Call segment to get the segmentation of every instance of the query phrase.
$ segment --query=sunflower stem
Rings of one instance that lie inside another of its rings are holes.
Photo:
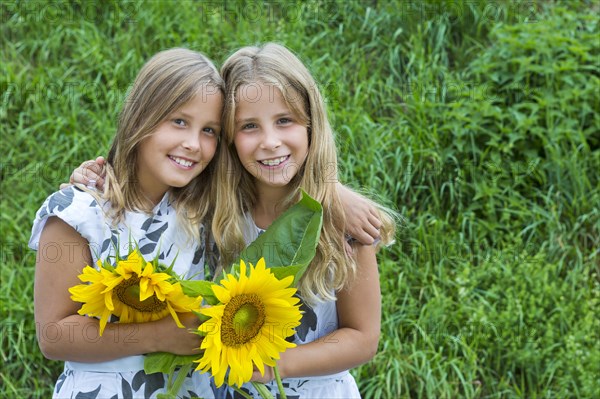
[[[287,399],[283,386],[280,374],[279,373],[277,366],[274,366],[273,368],[275,377],[279,391],[280,399]]]
[[[272,395],[263,383],[253,381],[252,384],[254,387],[262,397],[262,398],[267,399],[274,399],[273,395]]]
[[[240,388],[234,385],[232,385],[232,387],[235,391],[246,399],[253,399],[252,397]]]
[[[173,385],[168,387],[167,393],[172,395],[176,398],[179,391],[187,375],[191,368],[192,368],[193,364],[189,363],[181,366],[173,384]]]

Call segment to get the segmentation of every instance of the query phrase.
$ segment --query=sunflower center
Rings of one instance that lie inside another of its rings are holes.
[[[114,290],[115,294],[122,303],[140,312],[148,312],[152,313],[160,311],[167,307],[167,303],[159,300],[155,294],[148,298],[140,302],[140,290],[139,283],[141,279],[139,276],[133,276],[128,279],[121,282]]]
[[[221,334],[221,339],[224,345],[232,347],[236,347],[245,344],[254,338],[260,331],[265,322],[265,307],[260,297],[256,294],[241,294],[232,298],[226,306],[223,312]]]

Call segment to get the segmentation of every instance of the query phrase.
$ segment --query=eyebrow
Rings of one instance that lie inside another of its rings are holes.
[[[185,118],[189,119],[193,119],[193,116],[187,113],[180,110],[176,111],[171,115],[176,116],[182,116]],[[221,122],[219,121],[210,121],[206,124],[210,125],[214,125],[221,126]]]
[[[193,116],[192,115],[187,113],[180,110],[176,110],[172,115],[179,115],[188,118],[193,118]]]
[[[284,112],[274,115],[275,118],[288,117],[293,117],[295,116],[293,112],[291,111],[287,111],[289,112]],[[242,119],[235,119],[235,123],[248,122],[254,121],[258,118],[252,117],[248,118]]]
[[[256,120],[256,118],[252,117],[251,118],[239,119],[235,119],[235,123],[251,122]]]

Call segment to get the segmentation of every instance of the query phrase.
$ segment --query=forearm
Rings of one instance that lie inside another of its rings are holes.
[[[99,334],[99,321],[93,318],[77,315],[71,315],[57,322],[49,323],[36,323],[38,342],[43,353],[47,358],[55,360],[86,362],[99,362],[112,360],[128,356],[148,353],[160,350],[160,341],[156,338],[162,334],[157,330],[155,322],[126,324],[108,323],[101,337]]]
[[[50,359],[86,362],[101,362],[129,356],[160,351],[183,355],[199,353],[201,339],[198,335],[190,333],[188,329],[196,329],[200,321],[193,313],[178,313],[179,321],[188,328],[179,328],[170,315],[154,322],[125,324],[108,323],[101,337],[99,335],[99,319],[78,315],[81,305],[72,299],[69,289],[81,283],[79,276],[84,266],[92,264],[91,256],[88,250],[70,255],[69,249],[78,246],[87,248],[88,243],[72,228],[56,217],[52,217],[47,222],[40,239],[40,248],[51,244],[58,247],[59,259],[50,259],[37,253],[34,289],[34,311],[39,345],[43,354]]]
[[[281,359],[277,363],[282,378],[294,378],[326,375],[344,371],[368,362],[376,354],[379,338],[379,332],[363,332],[350,328],[341,328],[318,340],[289,349],[281,355]]]

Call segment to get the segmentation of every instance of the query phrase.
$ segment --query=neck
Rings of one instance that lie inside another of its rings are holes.
[[[142,191],[143,198],[147,201],[149,205],[153,208],[159,203],[166,193],[166,191],[155,192],[151,193],[150,192]]]
[[[290,194],[290,188],[286,187],[271,187],[259,186],[257,194],[257,202],[253,208],[253,219],[258,228],[267,229],[277,218],[283,211],[282,206],[282,202]]]

